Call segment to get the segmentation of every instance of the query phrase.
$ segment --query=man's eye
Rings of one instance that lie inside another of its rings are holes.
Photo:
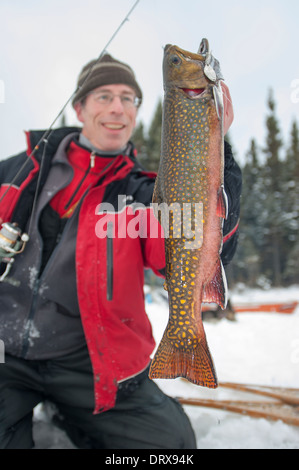
[[[101,94],[103,95],[98,95],[98,98],[97,99],[101,101],[109,101],[110,97],[110,96],[106,94]]]
[[[122,98],[121,98],[123,102],[131,103],[135,102],[134,101],[133,97],[127,96],[122,96]]]

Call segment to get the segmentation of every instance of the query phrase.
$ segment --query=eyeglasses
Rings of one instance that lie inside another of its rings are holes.
[[[98,103],[104,106],[106,106],[110,105],[113,101],[115,97],[119,97],[124,108],[128,109],[139,106],[141,100],[137,97],[133,95],[127,94],[123,94],[117,95],[110,92],[91,92],[90,94],[94,96],[94,100]]]

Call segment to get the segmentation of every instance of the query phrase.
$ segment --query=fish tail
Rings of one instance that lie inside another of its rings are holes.
[[[218,382],[216,372],[206,339],[204,338],[199,341],[197,346],[193,348],[177,348],[167,336],[167,330],[166,330],[151,364],[149,375],[150,379],[173,379],[177,377],[182,377],[193,383],[204,387],[213,388],[217,388]]]

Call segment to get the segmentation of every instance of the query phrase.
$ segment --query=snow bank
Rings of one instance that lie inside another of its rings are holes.
[[[205,322],[205,330],[220,382],[231,382],[299,388],[299,307],[294,314],[254,313],[241,313],[237,315],[237,322],[231,322],[225,319],[215,323]],[[187,406],[185,409],[190,418],[197,437],[197,441],[199,449],[299,449],[299,428],[287,425],[281,422],[271,422],[264,419],[256,419],[219,410]],[[222,388],[211,390],[201,388],[180,379],[174,380],[157,380],[158,385],[169,395],[205,399],[257,399],[259,397]],[[246,290],[232,292],[231,297],[232,303],[245,303],[284,302],[299,301],[299,285],[288,289],[272,289],[268,291]],[[147,305],[148,314],[152,322],[155,337],[159,342],[168,319],[168,307],[160,302]]]

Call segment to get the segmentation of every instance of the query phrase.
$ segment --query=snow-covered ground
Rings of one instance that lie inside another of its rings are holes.
[[[218,322],[205,322],[205,329],[210,349],[212,353],[220,382],[234,382],[299,388],[299,306],[294,314],[256,313],[241,313],[237,315],[235,323],[224,319]],[[280,421],[272,422],[265,419],[258,419],[215,409],[186,406],[185,409],[190,418],[197,437],[198,449],[299,449],[299,427],[290,426]],[[174,397],[220,399],[247,399],[249,395],[219,387],[217,390],[207,390],[180,379],[174,380],[157,380],[158,385],[168,394]],[[243,289],[231,293],[232,304],[252,302],[284,302],[299,301],[299,285],[286,289],[273,289],[265,291]],[[35,411],[35,432],[37,448],[73,448],[62,432],[52,427],[40,408]],[[156,291],[151,297],[151,302],[147,302],[147,312],[152,322],[155,339],[159,342],[167,323],[168,315],[168,305]]]

